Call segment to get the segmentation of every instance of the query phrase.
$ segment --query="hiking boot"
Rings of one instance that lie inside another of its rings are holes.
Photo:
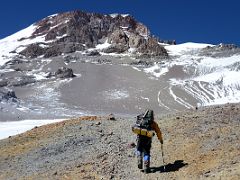
[[[142,156],[138,156],[137,159],[138,157],[138,167],[139,169],[143,169],[143,160]]]
[[[145,174],[150,173],[150,161],[144,161],[144,165],[145,165],[144,169],[144,173],[147,173]]]

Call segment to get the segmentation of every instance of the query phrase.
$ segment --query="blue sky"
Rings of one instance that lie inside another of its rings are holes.
[[[89,12],[95,12],[107,14],[114,13],[128,13],[134,16],[139,21],[148,26],[153,34],[161,38],[159,39],[171,40],[175,39],[177,43],[190,42],[209,43],[213,44],[226,43],[232,43],[240,45],[240,1],[236,0],[152,0],[43,0],[39,1],[31,0],[9,0],[5,1],[1,1],[0,18],[1,23],[0,34],[0,39],[18,31],[47,16],[55,13],[69,11],[78,9]]]

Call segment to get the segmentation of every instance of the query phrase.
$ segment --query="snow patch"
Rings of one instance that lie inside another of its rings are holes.
[[[120,15],[123,17],[126,17],[130,15],[128,14],[122,14],[114,13],[109,15],[113,18],[115,18]]]
[[[137,49],[135,48],[129,48],[128,51],[130,53],[136,53]]]
[[[38,26],[32,25],[12,35],[0,40],[0,47],[5,47],[0,49],[0,66],[1,66],[7,62],[10,61],[11,57],[12,57],[17,54],[15,53],[9,53],[16,50],[18,51],[16,52],[20,52],[21,48],[23,48],[27,45],[38,42],[45,42],[45,36],[39,36],[33,39],[27,39],[30,37],[37,27]],[[21,47],[19,50],[18,47]]]
[[[116,100],[124,99],[129,97],[129,95],[127,91],[125,90],[119,90],[115,89],[113,90],[105,91],[104,93],[104,97],[105,95],[107,99]]]
[[[141,99],[146,100],[148,103],[150,100],[150,99],[146,97],[141,96]]]
[[[214,72],[212,73],[197,77],[192,80],[197,81],[203,81],[205,82],[218,84],[220,83],[224,86],[228,86],[239,85],[240,83],[240,72],[232,71],[230,71],[226,69],[222,71],[220,71]]]
[[[101,50],[109,47],[110,46],[112,45],[109,43],[108,44],[108,40],[107,40],[102,44],[98,44],[95,49],[97,50]]]
[[[140,69],[134,66],[131,66],[134,70],[141,71]]]
[[[0,73],[4,73],[16,71],[13,69],[0,69]]]
[[[203,48],[207,48],[205,47],[209,46],[211,47],[215,45],[210,44],[205,44],[197,43],[187,42],[189,43],[185,43],[176,45],[169,45],[165,46],[165,48],[171,56],[172,55],[181,55],[186,53],[187,52],[198,50]]]
[[[158,65],[157,62],[154,66],[147,68],[146,68],[143,70],[147,73],[149,73],[154,76],[158,78],[168,72],[168,68],[164,66],[163,68],[159,63]]]
[[[222,58],[216,58],[208,57],[204,57],[199,64],[201,66],[216,67],[223,67],[231,65],[237,62],[240,62],[240,55],[234,55],[234,56]]]
[[[59,122],[64,120],[66,119],[55,119],[51,120],[26,120],[20,121],[4,122],[0,122],[0,139],[2,139],[22,133],[32,129],[33,128],[37,126],[40,126],[52,123]]]
[[[49,15],[48,18],[53,18],[59,14],[52,14],[54,15]]]

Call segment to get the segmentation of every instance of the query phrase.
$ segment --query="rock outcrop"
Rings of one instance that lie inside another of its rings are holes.
[[[73,70],[70,68],[62,67],[60,68],[55,72],[54,73],[50,72],[48,76],[47,77],[47,78],[51,78],[52,77],[64,79],[67,78],[72,78],[76,76],[73,74]]]
[[[225,44],[221,43],[221,44],[214,46],[208,46],[205,48],[201,50],[200,54],[205,56],[218,57],[226,57],[231,56],[235,54],[239,54],[240,53],[240,49],[237,45],[233,44]]]
[[[76,76],[73,74],[73,70],[69,68],[63,67],[61,68],[60,68],[55,72],[55,76],[59,78],[71,78]]]
[[[0,91],[0,102],[3,101],[10,101],[15,102],[17,98],[14,91],[10,90],[6,90],[4,89]]]
[[[24,86],[26,85],[35,83],[37,81],[34,76],[30,75],[21,75],[18,77],[12,77],[8,78],[0,79],[0,87],[7,87],[5,86],[11,87]]]
[[[87,13],[80,11],[71,11],[73,12],[68,12],[50,16],[36,23],[35,22],[36,29],[28,39],[33,39],[41,36],[45,38],[45,42],[43,44],[39,43],[31,44],[19,53],[20,54],[28,58],[34,58],[42,55],[46,58],[74,52],[87,50],[90,48],[95,48],[98,44],[103,44],[106,40],[112,46],[102,49],[98,49],[98,51],[102,51],[106,53],[119,53],[128,52],[138,54],[146,54],[150,56],[167,56],[167,51],[159,44],[158,39],[150,35],[150,31],[144,24],[137,22],[131,15],[107,15],[92,13]],[[26,38],[22,38],[18,41],[26,40]]]
[[[23,55],[28,58],[35,58],[39,56],[44,54],[44,48],[43,48],[38,44],[30,44],[27,48],[20,52],[19,54]]]

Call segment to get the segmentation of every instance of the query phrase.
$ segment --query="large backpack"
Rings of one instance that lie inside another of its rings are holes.
[[[136,125],[137,125],[142,128],[149,130],[153,130],[151,129],[151,125],[153,121],[153,110],[146,110],[144,114],[141,114],[137,116],[137,118]]]
[[[149,109],[145,111],[145,113],[138,115],[137,118],[136,124],[132,127],[132,131],[136,134],[145,136],[152,137],[154,134],[152,130],[152,124],[154,119],[153,110],[149,110]]]

